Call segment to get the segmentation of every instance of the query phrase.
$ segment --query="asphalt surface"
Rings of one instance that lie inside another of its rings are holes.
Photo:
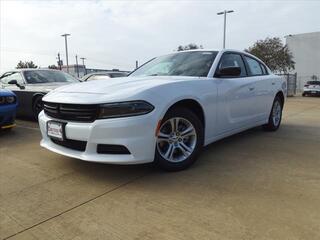
[[[174,173],[163,172],[149,165],[137,166],[118,166],[89,163],[51,153],[39,146],[40,133],[36,123],[18,120],[16,129],[0,134],[0,239],[21,239],[25,240],[42,239],[71,239],[75,240],[86,239],[164,239],[168,240],[173,239],[282,239],[320,239],[320,98],[309,98],[293,97],[286,102],[283,122],[279,131],[273,133],[265,132],[259,128],[253,129],[210,145],[203,153],[196,164],[188,170]]]

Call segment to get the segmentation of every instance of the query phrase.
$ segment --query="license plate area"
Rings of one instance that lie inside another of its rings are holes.
[[[54,121],[48,121],[47,124],[47,133],[48,137],[53,138],[57,140],[62,141],[65,139],[65,123]]]

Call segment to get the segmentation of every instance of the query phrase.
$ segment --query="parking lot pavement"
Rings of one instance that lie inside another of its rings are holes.
[[[138,166],[117,166],[89,163],[51,153],[39,147],[40,133],[35,122],[18,121],[16,130],[0,134],[0,239],[140,239],[298,239],[320,239],[320,99],[295,97],[287,100],[282,126],[277,133],[263,132],[260,128],[253,129],[210,145],[204,152],[196,164],[188,170],[174,173],[163,172],[148,165]]]

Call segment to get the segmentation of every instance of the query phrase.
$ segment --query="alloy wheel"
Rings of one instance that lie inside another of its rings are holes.
[[[275,101],[273,106],[272,113],[272,119],[275,126],[278,126],[280,122],[281,118],[281,105],[279,101]]]
[[[162,124],[159,130],[157,138],[157,149],[160,155],[166,160],[174,163],[181,162],[187,159],[194,151],[196,147],[197,141],[197,134],[195,128],[190,121],[184,118],[179,117],[175,117],[169,119]]]

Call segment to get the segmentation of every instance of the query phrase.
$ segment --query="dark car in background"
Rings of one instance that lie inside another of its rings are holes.
[[[39,113],[43,107],[42,101],[42,97],[50,91],[60,86],[73,83],[79,83],[79,80],[64,72],[56,70],[38,69],[19,69],[11,71],[5,73],[0,76],[0,83],[2,86],[2,88],[10,90],[14,92],[18,98],[19,104],[17,111],[17,116],[27,117],[31,117],[37,119]]]
[[[15,126],[14,125],[15,118],[16,114],[17,103],[17,99],[14,93],[8,90],[2,89],[0,89],[0,130],[6,129],[10,129]]]
[[[111,78],[123,77],[127,77],[128,73],[127,72],[123,72],[113,71],[111,72],[98,72],[90,73],[86,75],[81,78],[81,81],[101,80]]]

